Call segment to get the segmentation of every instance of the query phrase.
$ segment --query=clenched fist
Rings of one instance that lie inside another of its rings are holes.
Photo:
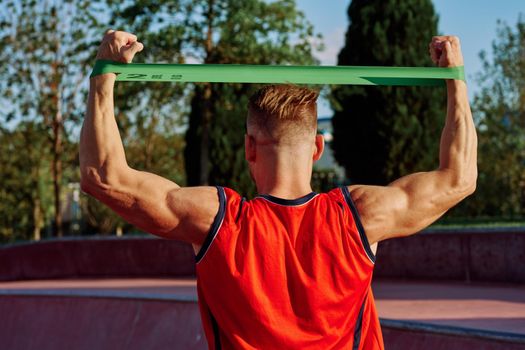
[[[463,58],[461,50],[459,38],[455,36],[434,36],[429,46],[429,50],[431,58],[434,63],[440,67],[448,67],[463,66]]]
[[[132,60],[136,53],[142,51],[144,47],[143,44],[138,41],[136,35],[122,31],[108,30],[105,35],[99,48],[96,59],[107,60],[125,63],[131,63]]]

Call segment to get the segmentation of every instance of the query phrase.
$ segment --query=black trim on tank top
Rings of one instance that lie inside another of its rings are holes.
[[[211,227],[207,235],[201,248],[195,258],[197,264],[202,259],[210,247],[217,234],[224,219],[226,207],[226,196],[223,187],[216,186],[218,194],[219,200],[219,208]]]
[[[239,207],[239,209],[237,215],[235,219],[235,222],[239,222],[237,221],[239,220],[242,213],[242,209],[245,202],[246,202],[246,198],[244,196],[241,200]]]
[[[362,319],[367,298],[367,294],[364,299],[358,315],[354,329],[354,338],[353,345],[352,349],[355,350],[359,349],[362,331]]]
[[[315,192],[311,192],[311,193],[296,199],[285,199],[277,197],[267,194],[258,195],[258,197],[261,197],[273,203],[285,206],[295,206],[302,205],[306,203],[318,194]]]
[[[209,309],[209,313],[212,325],[212,327],[214,335],[214,340],[215,350],[221,350],[221,348],[220,333],[218,324],[215,318],[211,312]]]
[[[356,207],[352,199],[349,191],[346,186],[340,187],[344,197],[351,211],[355,221],[360,237],[361,241],[367,255],[372,262],[375,263],[376,258],[371,248],[363,226],[358,212]]]

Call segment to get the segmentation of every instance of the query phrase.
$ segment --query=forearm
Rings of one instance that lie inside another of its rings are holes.
[[[441,139],[440,150],[440,169],[451,172],[454,185],[467,187],[474,186],[477,176],[477,136],[468,99],[467,88],[465,81],[453,80],[447,81],[447,116]]]
[[[107,74],[91,78],[87,112],[83,125],[80,138],[80,162],[81,174],[83,182],[88,181],[96,181],[104,185],[117,180],[119,169],[126,169],[127,165],[123,146],[114,114],[113,91],[115,79],[115,75],[111,74]]]

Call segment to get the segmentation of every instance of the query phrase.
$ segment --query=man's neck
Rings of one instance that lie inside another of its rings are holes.
[[[298,160],[286,159],[288,157],[282,157],[279,159],[266,161],[266,165],[255,177],[258,193],[263,194],[268,194],[279,198],[288,199],[294,199],[299,198],[312,192],[311,181],[312,166],[311,162]]]
[[[293,188],[286,186],[277,186],[270,188],[267,190],[258,190],[259,194],[267,194],[278,198],[287,199],[295,199],[300,198],[312,192],[312,189],[310,185],[306,186]]]

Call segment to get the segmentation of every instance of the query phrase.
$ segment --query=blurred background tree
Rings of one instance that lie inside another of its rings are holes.
[[[36,227],[33,238],[39,238],[41,228],[53,222],[55,235],[62,236],[63,214],[68,210],[62,204],[69,201],[71,193],[62,189],[77,182],[76,157],[77,147],[68,140],[77,136],[81,117],[84,113],[87,76],[104,29],[111,27],[136,32],[147,48],[136,58],[136,62],[203,63],[314,64],[311,41],[314,37],[312,26],[297,9],[294,1],[211,1],[201,2],[193,0],[116,2],[111,0],[92,2],[77,0],[61,2],[50,0],[40,2],[30,1],[0,0],[0,36],[5,44],[0,51],[0,87],[2,92],[0,117],[7,127],[1,137],[9,137],[8,147],[13,147],[11,133],[24,121],[31,121],[44,139],[36,139],[35,133],[26,134],[26,146],[40,145],[38,165],[28,162],[27,166],[12,157],[16,167],[5,177],[4,194],[12,195],[23,183],[14,177],[43,167],[47,181],[40,181],[41,191],[33,191],[32,204],[19,207],[19,215],[29,218],[35,216],[38,220],[19,220],[16,228],[23,222]],[[218,183],[235,187],[245,193],[253,193],[254,189],[246,169],[243,152],[244,121],[247,98],[255,87],[250,85],[204,84],[182,85],[145,82],[129,84],[117,84],[115,89],[116,115],[131,166],[150,171],[171,179],[182,185],[189,183]],[[108,211],[97,201],[81,196],[81,207],[87,222],[83,229],[98,232],[123,232],[134,229]],[[39,193],[52,194],[53,202],[43,210]],[[186,148],[184,133],[191,144]]]
[[[339,86],[333,89],[332,98],[335,113],[332,120],[333,126],[333,147],[335,159],[345,168],[348,180],[352,183],[384,185],[397,178],[412,172],[437,168],[438,162],[438,148],[440,133],[445,117],[445,90],[426,87],[389,87]],[[338,65],[397,66],[433,66],[427,54],[429,39],[437,33],[438,19],[431,0],[409,0],[400,2],[393,0],[353,0],[347,10],[350,23],[346,36],[345,45],[338,55]]]
[[[95,52],[106,28],[115,28],[136,32],[146,49],[136,57],[135,62],[181,63],[316,64],[313,53],[321,47],[319,37],[293,1],[234,0],[143,0],[120,2],[113,0],[74,0],[60,1],[0,0],[0,140],[0,241],[35,239],[52,235],[89,233],[125,233],[136,230],[94,199],[78,195],[78,135],[81,117],[84,113],[89,71],[93,63]],[[244,160],[243,139],[247,99],[257,84],[172,84],[148,82],[118,83],[115,88],[116,116],[131,167],[155,172],[182,185],[219,184],[232,187],[250,197],[255,191]],[[409,172],[437,167],[437,147],[445,116],[444,89],[416,87],[365,87],[347,86],[334,88],[331,95],[335,113],[333,124],[335,157],[345,166],[349,181],[382,184]],[[501,22],[491,55],[483,53],[484,69],[476,81],[482,87],[473,104],[479,135],[479,180],[476,194],[453,210],[447,218],[509,217],[522,219],[525,212],[525,105],[524,83],[525,62],[524,23],[522,18],[514,28]],[[350,21],[345,44],[339,55],[339,64],[356,65],[431,66],[426,54],[429,37],[437,33],[437,18],[430,0],[407,0],[400,4],[391,0],[353,0],[348,9]],[[311,184],[319,191],[333,187],[338,175],[330,167],[316,169]],[[80,215],[71,213],[74,207],[82,211],[82,223],[71,223]]]
[[[116,22],[137,33],[146,46],[146,55],[139,54],[140,58],[155,62],[217,63],[270,64],[315,64],[312,53],[314,49],[311,43],[315,36],[312,26],[297,8],[293,0],[267,2],[260,0],[237,1],[229,0],[180,0],[176,1],[139,1],[131,5],[114,2],[112,18],[119,18]],[[256,86],[245,84],[217,84],[204,83],[191,85],[185,90],[179,90],[179,95],[171,96],[173,105],[178,97],[190,108],[178,108],[179,115],[187,118],[186,144],[184,154],[187,185],[218,184],[234,187],[245,194],[254,194],[254,187],[249,177],[244,158],[244,123],[247,99]],[[150,108],[155,101],[151,98],[145,104]],[[148,46],[155,47],[149,56]]]
[[[96,47],[91,38],[99,37],[100,29],[97,13],[99,3],[95,1],[77,0],[60,1],[52,0],[35,1],[27,0],[1,0],[0,5],[0,60],[3,64],[0,68],[0,88],[8,102],[0,111],[0,119],[7,124],[15,119],[33,122],[33,127],[46,137],[42,147],[49,149],[40,156],[48,156],[52,177],[54,235],[62,237],[62,186],[69,180],[63,178],[64,145],[67,141],[68,126],[73,127],[78,124],[79,118],[83,112],[86,90],[84,84]],[[31,139],[26,144],[34,143],[38,144],[41,140]]]
[[[312,26],[297,9],[294,1],[266,2],[257,0],[243,2],[229,1],[225,9],[224,20],[216,24],[216,31],[220,32],[220,36],[207,57],[211,63],[272,64],[316,64],[312,54],[316,48],[310,44],[315,36]],[[250,197],[255,194],[255,187],[250,177],[244,157],[244,140],[245,122],[248,98],[258,86],[243,84],[214,84],[211,88],[213,101],[209,149],[210,169],[208,173],[208,183],[234,187]]]
[[[31,121],[20,122],[15,130],[0,129],[0,177],[1,181],[0,192],[0,242],[15,239],[31,239],[38,240],[41,236],[41,232],[52,205],[51,177],[49,171],[49,148],[44,146],[47,141],[42,125]]]

